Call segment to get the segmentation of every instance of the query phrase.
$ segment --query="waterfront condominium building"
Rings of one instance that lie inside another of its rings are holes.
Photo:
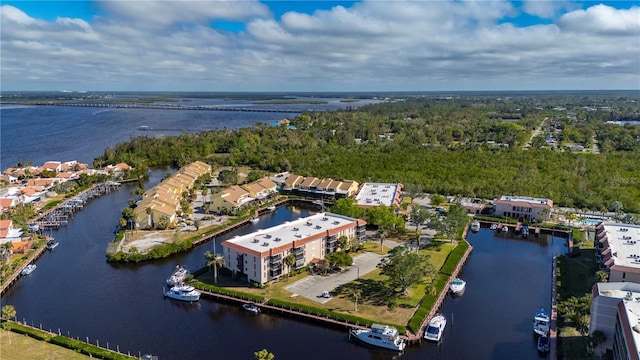
[[[246,275],[249,282],[264,284],[271,282],[288,273],[306,266],[314,260],[322,260],[328,253],[336,251],[338,247],[337,239],[343,236],[350,240],[356,238],[364,241],[366,221],[330,213],[319,213],[314,215],[288,222],[266,229],[262,229],[252,233],[235,237],[222,243],[225,267],[234,273]],[[289,266],[285,259],[289,255],[293,255],[295,263]]]
[[[536,221],[544,221],[548,220],[553,207],[553,202],[551,199],[535,198],[516,196],[508,196],[504,195],[495,201],[495,206],[494,215],[498,217],[503,217],[513,218],[522,221],[527,221],[531,222]]]
[[[612,356],[607,357],[616,360],[639,360],[640,340],[640,284],[627,282],[595,283],[592,293],[593,297],[591,306],[589,330],[589,334],[593,334],[594,331],[599,330],[605,335],[606,339],[604,343],[595,347],[594,351],[602,353],[611,352]]]
[[[403,185],[400,183],[363,183],[355,198],[358,206],[366,208],[385,205],[383,206],[400,208],[402,197],[402,193]]]
[[[602,222],[596,226],[595,242],[596,248],[596,259],[602,269],[609,272],[609,282],[631,282],[640,283],[640,226],[620,223]]]

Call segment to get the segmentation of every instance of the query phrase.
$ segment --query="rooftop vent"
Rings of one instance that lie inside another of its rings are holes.
[[[329,219],[327,217],[323,217],[322,220],[322,221],[326,221]]]
[[[637,325],[634,325],[632,329],[636,332],[640,334],[640,324],[635,324]]]
[[[339,221],[333,221],[332,224],[337,225],[339,224]]]
[[[317,229],[321,229],[321,226],[317,225],[313,228]]]
[[[296,231],[300,230],[298,229],[300,228],[295,227],[291,230]]]
[[[268,242],[264,242],[263,241],[262,246],[269,246],[269,243]]]
[[[272,236],[273,235],[267,234],[266,233],[265,238],[270,239]]]
[[[274,241],[277,242],[281,241],[281,239],[279,238],[275,238]]]
[[[254,238],[252,241],[254,243],[258,243],[259,241],[259,240]]]

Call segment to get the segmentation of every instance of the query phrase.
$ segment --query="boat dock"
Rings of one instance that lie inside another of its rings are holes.
[[[29,222],[29,227],[33,229],[43,230],[50,229],[56,229],[68,224],[69,219],[73,217],[73,213],[83,208],[87,201],[98,196],[109,193],[121,185],[119,182],[108,181],[103,183],[97,184],[71,198],[65,200],[53,208],[39,215]]]

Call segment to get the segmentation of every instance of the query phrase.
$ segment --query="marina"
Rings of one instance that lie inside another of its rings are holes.
[[[167,259],[148,263],[113,266],[104,262],[104,244],[112,238],[111,227],[118,219],[119,213],[107,211],[117,197],[120,204],[126,204],[130,189],[123,189],[88,203],[67,226],[54,231],[56,238],[65,242],[65,246],[38,260],[38,270],[29,276],[27,283],[21,281],[3,296],[2,302],[17,304],[18,318],[26,318],[26,322],[42,323],[45,328],[59,328],[73,336],[86,336],[119,345],[121,351],[153,353],[164,359],[179,359],[175,348],[187,344],[187,349],[179,355],[196,358],[214,350],[229,358],[242,357],[238,351],[247,340],[257,349],[269,343],[269,349],[282,359],[296,359],[311,344],[309,338],[323,339],[331,344],[309,358],[341,357],[348,350],[351,359],[390,358],[386,350],[349,342],[345,330],[347,325],[337,322],[332,326],[325,326],[331,322],[321,316],[305,314],[260,304],[261,311],[268,315],[253,318],[251,322],[239,321],[241,315],[247,313],[239,301],[203,291],[199,301],[162,301],[158,288],[175,269],[176,263],[193,268],[205,267],[204,251],[212,249],[214,239],[202,243],[190,251]],[[534,294],[494,286],[504,282],[513,282],[520,277],[530,279],[531,267],[550,266],[551,257],[565,251],[565,240],[558,239],[554,242],[545,235],[533,241],[516,241],[485,228],[469,239],[475,249],[457,275],[474,285],[461,297],[452,297],[445,291],[429,320],[440,312],[449,320],[442,334],[445,340],[437,347],[416,343],[406,345],[402,358],[466,359],[465,353],[458,353],[459,349],[473,347],[483,358],[511,359],[512,354],[522,354],[517,358],[532,359],[529,354],[537,355],[537,344],[530,341],[531,325],[514,332],[504,330],[516,326],[502,320],[498,329],[489,324],[488,334],[475,334],[473,323],[483,322],[476,312],[478,307],[494,312],[492,302],[504,301],[507,290],[510,298],[517,299],[518,306],[509,305],[500,309],[506,315],[490,314],[497,317],[531,324],[527,310],[549,301],[550,279],[547,272],[531,279],[531,286],[540,290]],[[151,313],[164,314],[152,317],[157,326],[169,327],[189,321],[192,329],[173,340],[160,335],[141,344],[136,335],[146,330],[134,323],[130,329],[115,331],[116,324],[125,319],[137,319],[141,326]],[[259,225],[248,222],[215,238],[216,242],[251,231],[253,226],[266,227],[308,214],[308,209],[286,205],[277,209],[272,216],[262,217]],[[59,294],[71,285],[87,287],[86,299],[81,302],[65,299]],[[116,313],[110,311],[110,293],[136,290],[139,296],[119,299],[123,307]],[[509,267],[512,260],[518,261],[517,271],[492,273],[485,261],[497,262]],[[208,329],[213,325],[227,329],[213,338],[200,337],[198,329]],[[511,349],[501,355],[499,338],[519,342],[518,350]],[[29,295],[35,291],[51,299],[44,307]],[[73,314],[77,311],[90,314],[95,320],[90,324]],[[68,268],[68,276],[63,279],[54,274],[61,265]],[[526,255],[530,246],[536,248],[549,249],[537,255]],[[255,339],[249,341],[241,334],[256,333]],[[56,306],[56,312],[46,311],[50,306]],[[91,263],[92,272],[82,271]],[[291,347],[291,341],[300,343],[299,347]],[[362,328],[353,323],[349,328]]]

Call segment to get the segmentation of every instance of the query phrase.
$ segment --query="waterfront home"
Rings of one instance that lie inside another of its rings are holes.
[[[0,220],[0,244],[17,240],[21,239],[22,233],[22,229],[18,228],[14,228],[13,224],[13,220],[9,219],[10,220]]]
[[[173,227],[181,210],[180,203],[182,199],[182,194],[192,189],[197,179],[201,176],[210,174],[211,168],[208,164],[197,161],[180,169],[173,175],[165,179],[158,185],[144,192],[134,211],[139,227],[145,229],[150,229],[161,217],[166,216],[169,221],[169,227]]]
[[[383,206],[400,208],[402,197],[402,193],[403,185],[400,183],[364,183],[360,188],[355,198],[358,206],[366,208],[385,205]]]
[[[495,201],[495,205],[494,216],[499,217],[505,217],[517,219],[519,221],[527,221],[531,222],[538,221],[544,221],[548,220],[553,206],[553,201],[550,199],[525,197],[519,196],[511,196],[505,195]]]
[[[285,180],[280,180],[282,184],[282,191],[302,196],[320,198],[344,198],[353,196],[357,193],[359,186],[358,182],[350,180],[334,180],[330,178],[303,177],[295,174],[286,174]]]
[[[590,312],[589,335],[598,329],[607,337],[602,345],[596,346],[591,350],[602,355],[611,351],[613,359],[638,359],[640,350],[640,320],[638,316],[640,312],[640,284],[628,282],[609,282],[594,284],[592,292],[592,300]]]
[[[51,171],[60,172],[62,171],[62,163],[59,161],[46,161],[42,166],[43,170],[47,170]]]
[[[289,222],[241,236],[237,236],[229,240],[222,242],[223,254],[226,268],[235,274],[245,275],[248,281],[263,284],[271,282],[286,274],[306,266],[315,259],[323,260],[327,253],[336,251],[338,238],[344,235],[348,239],[364,240],[366,221],[330,213],[319,213],[314,215]],[[295,256],[295,262],[292,266],[288,266],[285,259],[289,254]]]
[[[609,276],[608,280],[612,282],[620,282],[620,281],[640,283],[640,226],[636,225],[617,223],[608,223],[602,222],[596,226],[595,243],[597,252],[596,259],[602,269],[608,272]]]
[[[240,186],[248,192],[249,196],[256,199],[261,200],[265,199],[274,194],[277,193],[277,184],[271,180],[266,176],[251,183]]]
[[[4,213],[8,213],[9,212],[11,208],[15,207],[17,203],[15,198],[11,197],[13,198],[0,198],[0,212]]]
[[[250,197],[250,193],[239,185],[234,185],[211,196],[212,209],[219,213],[224,213],[235,214],[244,205],[254,200],[254,199]]]

